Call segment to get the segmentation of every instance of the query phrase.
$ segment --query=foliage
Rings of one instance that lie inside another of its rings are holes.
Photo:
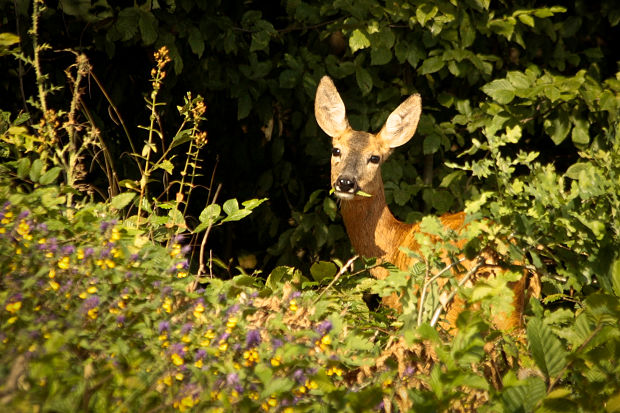
[[[1,86],[15,96],[31,91],[26,114],[14,98],[0,114],[0,401],[14,411],[138,410],[295,411],[620,411],[620,204],[619,76],[613,43],[620,19],[617,2],[532,5],[528,2],[449,1],[400,3],[287,1],[274,8],[248,2],[183,2],[121,4],[61,1],[57,8],[22,2],[0,2],[6,16],[32,14],[32,36],[0,34],[0,55],[18,57]],[[466,208],[469,226],[461,235],[445,231],[433,217],[421,219],[419,264],[381,280],[368,279],[365,271],[375,263],[352,259],[343,264],[349,252],[324,170],[328,141],[318,139],[311,108],[317,81],[325,73],[335,78],[347,103],[354,128],[376,130],[406,94],[421,92],[425,109],[415,141],[385,164],[386,195],[397,216],[418,221],[424,213]],[[252,231],[268,234],[249,250],[269,250],[266,279],[217,259],[205,250],[222,244],[212,228],[228,228],[241,218]],[[451,277],[458,265],[444,263],[462,253],[472,259],[491,248],[512,271],[469,285]],[[523,331],[500,332],[493,323],[513,302],[508,285],[526,275],[533,280]],[[151,90],[146,96],[147,115],[138,115],[126,82],[142,47],[155,51],[150,78],[138,75]],[[85,48],[71,55],[66,72],[48,65],[52,48],[77,49],[70,35],[79,32]],[[374,310],[363,301],[370,294],[401,294],[402,311]],[[445,300],[464,303],[453,332],[445,322]],[[203,178],[200,169],[221,154],[221,173]],[[25,67],[36,77],[18,92],[12,78],[22,80]],[[83,93],[86,78],[98,84],[102,98]],[[219,203],[217,180],[225,180],[227,200]],[[103,104],[118,123],[114,126],[102,121]],[[48,32],[59,32],[58,44],[47,45]],[[172,95],[182,102],[176,112],[167,105]],[[100,165],[101,173],[91,175],[88,163]],[[269,194],[271,199],[239,200]],[[537,296],[536,276],[543,285]]]

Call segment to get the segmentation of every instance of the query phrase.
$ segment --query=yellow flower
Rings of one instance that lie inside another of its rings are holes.
[[[198,360],[194,363],[194,366],[197,368],[202,368],[203,366],[203,361],[204,360],[200,359]]]
[[[49,278],[52,279],[56,276],[56,272],[54,268],[51,268],[48,275],[49,275]]]
[[[49,283],[50,287],[55,291],[57,291],[58,290],[60,286],[56,281],[52,280],[50,280]]]
[[[93,294],[97,292],[97,287],[95,286],[90,286],[87,290],[87,291],[89,294]]]
[[[184,378],[184,374],[181,372],[177,372],[175,375],[175,379],[178,381],[182,381]]]
[[[110,241],[113,242],[120,240],[121,237],[120,232],[117,228],[113,228],[112,231],[111,238],[110,236]]]
[[[224,352],[226,351],[228,347],[228,343],[224,341],[220,341],[218,348],[220,351]]]
[[[164,377],[162,381],[164,381],[162,382],[168,386],[171,386],[172,382],[172,378],[171,376],[167,376],[165,377]]]
[[[98,308],[93,308],[89,310],[88,311],[87,313],[89,318],[93,319],[93,320],[97,318],[98,314]]]
[[[186,278],[188,275],[188,273],[186,272],[178,272],[177,275],[178,278]]]
[[[297,312],[298,308],[296,301],[297,300],[291,299],[289,303],[289,310],[292,312]]]
[[[230,317],[227,322],[226,325],[227,328],[231,329],[235,327],[238,321],[239,320],[235,317]]]
[[[170,256],[174,258],[175,257],[181,253],[181,245],[177,243],[175,243],[172,247],[172,249],[170,253]]]
[[[77,251],[77,258],[80,260],[84,259],[85,255],[84,254],[84,250],[81,248],[80,247]]]
[[[281,362],[281,356],[278,355],[278,356],[273,357],[270,362],[273,367],[275,367],[280,366]]]
[[[167,296],[164,300],[164,304],[163,302],[162,307],[167,313],[170,313],[172,309],[172,300],[168,297]]]
[[[193,313],[194,317],[198,319],[204,311],[205,309],[202,303],[198,303],[194,309]]]
[[[70,265],[70,259],[68,256],[64,256],[57,264],[58,268],[63,269],[68,269]]]
[[[343,372],[343,370],[339,368],[334,366],[327,370],[326,373],[329,376],[336,375],[340,377],[342,376]]]
[[[22,302],[20,301],[15,301],[17,302],[10,303],[5,306],[5,308],[8,312],[13,314],[19,311],[20,310],[22,306]]]
[[[84,291],[85,292],[81,292],[79,295],[79,298],[84,299],[88,298],[87,297],[87,293]]]
[[[318,384],[313,380],[307,380],[305,384],[306,387],[311,390],[313,389],[317,389],[318,388]]]
[[[174,365],[179,366],[183,365],[184,363],[183,358],[179,355],[177,353],[173,353],[171,356],[171,359]]]
[[[331,339],[329,335],[322,336],[321,343],[325,345],[330,345],[331,343]]]

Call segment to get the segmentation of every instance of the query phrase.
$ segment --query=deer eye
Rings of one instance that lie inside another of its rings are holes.
[[[341,150],[338,148],[333,148],[332,151],[332,156],[337,157],[341,155]]]
[[[378,164],[380,161],[380,157],[376,155],[373,155],[369,158],[369,162],[376,164]]]

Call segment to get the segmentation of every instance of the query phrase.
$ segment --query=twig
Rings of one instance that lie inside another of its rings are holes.
[[[472,275],[476,273],[480,267],[484,265],[484,261],[480,258],[479,261],[459,282],[457,288],[453,290],[446,300],[445,304],[440,304],[436,309],[434,313],[430,323],[431,327],[434,327],[438,320],[440,316],[443,309],[447,307],[448,303],[457,295],[458,287],[460,287],[466,283]]]
[[[427,290],[434,281],[448,271],[465,260],[464,257],[457,261],[453,262],[445,268],[429,279],[427,275],[426,280],[421,293],[419,304],[418,320],[417,324],[419,327],[422,323],[422,318],[425,298]],[[427,274],[428,272],[428,266],[427,264]]]
[[[200,249],[199,258],[199,268],[195,278],[194,285],[197,285],[199,277],[205,272],[204,253],[206,242],[213,225],[210,223],[206,230],[202,240]],[[222,185],[220,183],[217,188],[214,196],[211,203],[213,205],[216,201],[218,196]]]
[[[347,268],[353,264],[353,262],[359,258],[359,255],[355,255],[344,264],[334,278],[325,288],[318,296],[314,301],[313,304],[316,304],[320,299],[326,292],[326,291],[330,289],[341,276],[346,272]]]

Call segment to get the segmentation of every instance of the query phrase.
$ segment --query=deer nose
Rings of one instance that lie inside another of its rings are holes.
[[[355,192],[357,188],[357,184],[355,179],[353,178],[343,177],[339,177],[336,182],[336,187],[335,189],[342,192],[351,193]]]

